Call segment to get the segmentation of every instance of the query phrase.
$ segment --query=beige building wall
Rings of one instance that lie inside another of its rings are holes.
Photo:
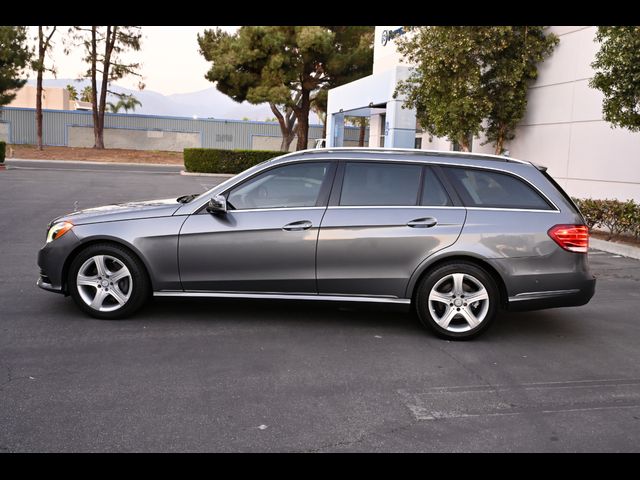
[[[185,148],[201,148],[201,137],[199,132],[178,132],[155,130],[137,130],[117,128],[104,128],[104,143],[107,148],[114,148],[142,150],[181,151]],[[95,141],[93,127],[71,126],[68,129],[68,147],[93,147]]]
[[[70,110],[75,107],[74,102],[70,101],[70,96],[66,88],[58,87],[52,87],[48,88],[43,88],[43,97],[42,108],[56,110]],[[15,99],[7,105],[8,107],[29,108],[36,108],[36,94],[37,90],[36,86],[26,85],[18,91]]]

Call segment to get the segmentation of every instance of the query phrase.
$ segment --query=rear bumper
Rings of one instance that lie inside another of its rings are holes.
[[[596,278],[593,277],[582,282],[574,288],[567,290],[562,290],[546,291],[522,293],[508,299],[507,311],[517,311],[536,310],[552,308],[581,306],[588,303],[595,293]]]

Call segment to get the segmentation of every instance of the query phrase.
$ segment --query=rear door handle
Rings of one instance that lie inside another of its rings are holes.
[[[298,221],[290,223],[282,227],[284,229],[282,230],[291,231],[299,231],[306,230],[312,227],[312,222],[307,220],[300,220],[302,221]]]
[[[421,218],[410,221],[406,225],[413,228],[429,228],[435,226],[437,223],[437,219],[436,219],[432,217],[428,217],[424,218]]]

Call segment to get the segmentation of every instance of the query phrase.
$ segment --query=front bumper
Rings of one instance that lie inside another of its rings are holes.
[[[71,229],[70,231],[58,239],[46,244],[39,250],[38,255],[37,263],[40,268],[40,276],[36,283],[37,286],[48,291],[59,293],[66,293],[65,287],[66,281],[65,277],[66,273],[65,269],[67,260],[72,252],[81,242]]]

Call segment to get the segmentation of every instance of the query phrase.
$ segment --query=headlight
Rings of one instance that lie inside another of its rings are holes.
[[[74,225],[69,222],[59,222],[51,226],[47,234],[46,243],[49,243],[54,240],[62,236],[71,229]]]

